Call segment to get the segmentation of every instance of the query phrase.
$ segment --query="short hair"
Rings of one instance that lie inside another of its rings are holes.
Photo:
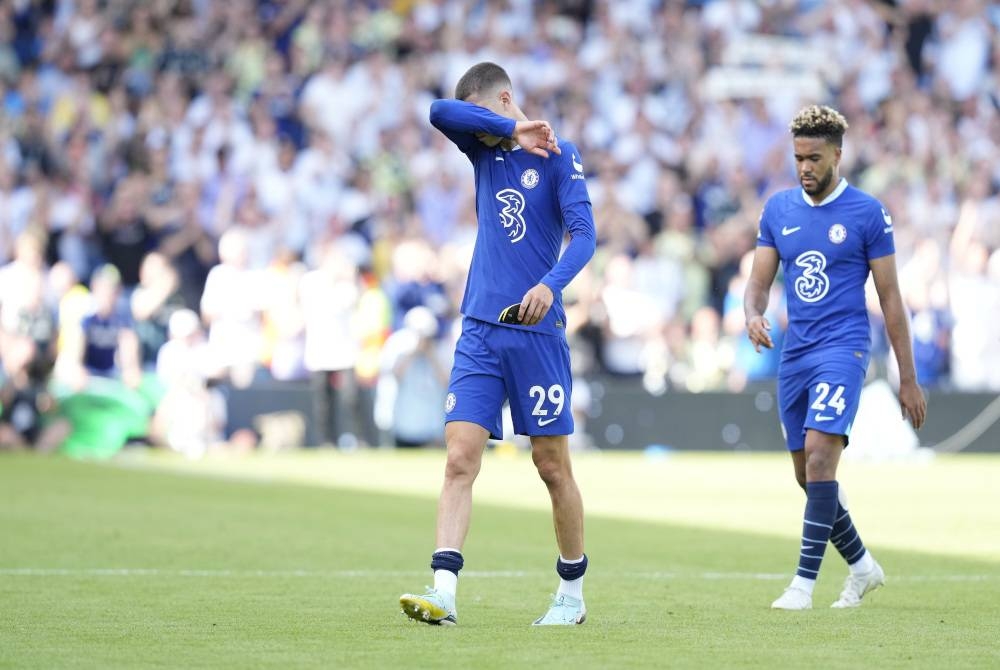
[[[845,118],[839,111],[827,106],[811,105],[801,109],[788,126],[794,137],[805,137],[822,138],[838,147],[842,146],[843,136],[849,126]]]
[[[456,86],[455,93],[455,98],[459,100],[466,100],[471,96],[490,92],[502,86],[512,87],[511,81],[506,71],[500,66],[491,62],[482,62],[473,66],[461,77]]]

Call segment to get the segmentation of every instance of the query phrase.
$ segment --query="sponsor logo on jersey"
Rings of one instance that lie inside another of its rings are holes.
[[[574,168],[576,172],[576,174],[571,175],[571,179],[585,179],[584,170],[582,163],[578,161],[576,155],[572,153],[571,161]]]
[[[787,236],[792,234],[800,230],[802,226],[798,226],[790,228],[784,225],[781,232],[783,236]]]
[[[536,169],[530,168],[523,172],[520,179],[522,186],[528,189],[531,189],[538,185],[540,179],[539,174]]]
[[[831,242],[835,244],[841,244],[846,240],[847,234],[846,228],[841,223],[836,223],[831,226],[828,232],[828,236]]]
[[[523,239],[526,233],[526,222],[522,214],[525,207],[525,200],[523,195],[514,189],[508,188],[500,191],[494,197],[504,205],[499,212],[501,222],[511,243],[516,243]]]
[[[826,257],[818,250],[809,250],[799,255],[795,260],[795,266],[802,269],[800,274],[793,283],[796,295],[804,302],[813,303],[822,299],[827,293],[830,287],[829,278],[824,271],[827,265]]]

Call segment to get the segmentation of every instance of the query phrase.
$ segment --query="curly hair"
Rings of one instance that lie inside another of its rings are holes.
[[[848,128],[848,124],[844,116],[836,110],[827,106],[811,105],[801,109],[788,126],[794,137],[807,137],[822,138],[841,148],[844,134]]]

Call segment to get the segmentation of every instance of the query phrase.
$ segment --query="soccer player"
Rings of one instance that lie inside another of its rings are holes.
[[[837,466],[851,430],[870,357],[870,339],[864,287],[871,271],[900,373],[899,400],[903,416],[918,430],[925,420],[926,402],[916,380],[907,316],[902,303],[895,266],[892,217],[876,199],[849,185],[839,174],[843,135],[848,127],[843,115],[831,108],[812,105],[801,110],[790,125],[800,188],[778,192],[766,202],[760,221],[757,247],[744,301],[748,335],[756,350],[773,347],[765,312],[769,290],[781,262],[787,295],[788,325],[779,369],[778,390],[779,415],[798,482],[807,495],[798,568],[789,588],[771,605],[775,609],[796,610],[811,609],[813,589],[828,541],[832,541],[851,571],[834,608],[859,607],[864,595],[884,584],[884,571],[865,548],[849,514],[846,499],[836,479]]]
[[[563,140],[561,148],[548,122],[528,119],[515,102],[511,81],[502,67],[485,61],[470,68],[458,81],[454,100],[436,100],[430,108],[430,121],[464,152],[474,166],[478,233],[462,306],[463,328],[456,348],[445,407],[447,462],[438,508],[436,546],[431,563],[435,587],[424,595],[403,594],[399,602],[409,617],[432,624],[456,624],[455,598],[458,574],[465,562],[461,553],[469,525],[472,488],[488,437],[501,438],[501,407],[507,398],[516,432],[530,436],[534,463],[550,494],[559,556],[556,567],[561,583],[549,610],[533,623],[537,625],[570,625],[584,622],[586,611],[581,587],[588,560],[584,553],[582,500],[572,473],[567,440],[573,429],[570,364],[561,292],[594,254],[596,235],[581,155],[572,144]],[[560,258],[560,249],[567,230],[571,238]]]

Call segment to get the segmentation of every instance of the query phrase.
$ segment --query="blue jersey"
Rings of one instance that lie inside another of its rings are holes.
[[[594,253],[596,236],[591,206],[580,153],[571,142],[560,140],[561,155],[552,154],[546,159],[516,148],[511,151],[488,147],[475,136],[480,132],[508,139],[513,132],[515,121],[468,102],[453,100],[437,100],[431,105],[430,122],[457,145],[474,165],[478,232],[461,311],[465,316],[496,324],[503,309],[522,300],[525,293],[540,282],[553,290],[554,303],[542,322],[530,328],[535,332],[564,335],[566,317],[560,293]],[[561,243],[567,230],[572,239],[560,258]],[[503,324],[513,328],[528,328],[514,324]]]
[[[811,365],[830,356],[857,360],[859,365],[866,367],[871,352],[870,327],[865,300],[865,285],[870,270],[868,261],[894,253],[892,218],[877,200],[842,181],[820,205],[813,205],[804,192],[799,188],[782,191],[769,198],[761,215],[758,245],[776,248],[780,258],[785,284],[789,324],[785,338],[781,366],[787,371]]]
[[[115,359],[121,332],[132,327],[130,320],[115,314],[108,316],[102,316],[92,312],[82,320],[81,325],[85,341],[84,359],[83,364],[93,374],[105,375],[112,374],[115,369]]]

